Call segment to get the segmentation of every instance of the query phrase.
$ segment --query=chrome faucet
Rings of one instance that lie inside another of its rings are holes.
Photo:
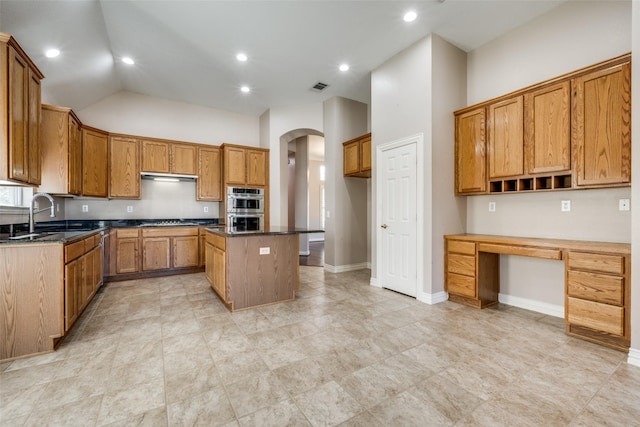
[[[50,207],[51,212],[50,217],[55,217],[55,202],[52,196],[48,194],[43,192],[38,193],[34,194],[29,207],[29,233],[34,233],[35,229],[35,214],[36,214],[50,208],[39,209],[40,210],[35,210],[35,202],[38,197],[45,197],[50,201],[51,205]]]

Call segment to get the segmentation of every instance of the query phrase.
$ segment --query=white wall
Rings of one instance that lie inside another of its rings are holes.
[[[421,271],[422,283],[418,283],[418,298],[428,301],[443,297],[444,286],[443,257],[443,234],[463,233],[465,220],[465,200],[454,197],[454,134],[453,111],[464,106],[466,95],[465,53],[435,35],[430,35],[390,59],[372,72],[372,101],[371,110],[373,151],[380,145],[420,133],[424,136],[423,156],[417,166],[425,171],[424,188],[423,259],[418,259],[418,267]],[[373,281],[377,281],[376,236],[377,230],[376,207],[379,202],[376,197],[377,183],[374,176],[372,180],[372,198],[371,241]]]
[[[324,102],[325,161],[326,169],[325,191],[326,199],[326,208],[330,215],[326,218],[325,249],[325,268],[331,271],[341,271],[366,267],[367,263],[367,179],[343,177],[343,142],[363,134],[367,133],[367,105],[354,100],[338,97],[333,97]]]
[[[468,54],[468,104],[480,102],[509,92],[631,51],[631,2],[608,2],[568,2],[533,21],[483,46]],[[621,242],[630,242],[631,213],[618,211],[618,198],[630,198],[630,188],[553,192],[534,194],[468,196],[467,232],[471,233],[564,238]],[[531,304],[549,304],[559,316],[563,311],[564,278],[561,263],[539,261],[533,262],[525,258],[510,256],[501,256],[501,294],[505,297],[527,298]],[[560,211],[560,200],[572,200],[572,210],[569,214]],[[488,201],[495,201],[497,205],[496,213],[488,213]]]
[[[215,145],[220,145],[225,142],[250,146],[259,146],[259,117],[239,114],[201,106],[152,97],[135,93],[122,91],[106,98],[86,108],[76,112],[83,124],[111,132]]]
[[[262,114],[259,119],[260,147],[270,148],[270,221],[272,225],[286,225],[288,216],[287,189],[288,176],[287,159],[287,145],[289,141],[281,141],[280,137],[291,131],[299,129],[310,129],[323,133],[323,116],[322,103],[282,107],[275,107]]]
[[[638,269],[640,265],[640,186],[638,182],[640,175],[640,150],[634,149],[640,146],[640,108],[632,108],[632,176],[635,182],[632,186],[632,204],[631,215],[632,219],[631,236],[632,249],[631,298],[631,322],[632,326],[631,347],[628,362],[640,367],[640,275],[636,270],[634,274],[633,268]],[[640,6],[639,2],[633,2],[633,51],[632,55],[636,58],[640,57]],[[632,105],[640,105],[640,85],[634,84],[632,88]],[[632,67],[632,81],[640,82],[640,67]]]

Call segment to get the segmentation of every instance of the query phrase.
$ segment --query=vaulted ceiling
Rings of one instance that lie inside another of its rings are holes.
[[[11,33],[44,73],[43,96],[45,102],[70,107],[79,110],[121,90],[257,116],[271,107],[319,102],[333,96],[341,96],[368,103],[370,96],[370,72],[390,57],[433,31],[463,50],[469,51],[556,7],[566,0],[544,0],[532,1],[506,0],[338,1],[217,1],[47,0],[0,0],[0,31]],[[413,23],[403,22],[403,14],[412,8],[419,16]],[[51,47],[57,47],[62,53],[55,59],[46,58],[44,52]],[[320,93],[310,90],[319,81],[330,85]],[[123,56],[133,57],[135,65],[129,66],[120,62]],[[248,62],[239,62],[235,57],[240,51],[248,55]],[[352,67],[346,73],[337,70],[343,62]],[[242,84],[251,87],[250,94],[240,92]]]

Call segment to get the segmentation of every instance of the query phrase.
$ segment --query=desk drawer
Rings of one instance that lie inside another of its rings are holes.
[[[588,272],[569,270],[567,280],[567,291],[569,296],[575,297],[608,304],[613,304],[622,306],[624,301],[624,279],[619,277]]]
[[[475,298],[476,296],[476,287],[475,278],[461,275],[449,272],[447,275],[447,292],[468,297]]]
[[[567,297],[567,321],[571,324],[587,327],[596,330],[620,336],[624,336],[624,308],[576,298]]]
[[[468,242],[452,240],[448,240],[448,244],[447,248],[449,252],[453,252],[458,253],[470,255],[475,255],[475,242]]]
[[[608,255],[596,253],[592,253],[574,252],[572,251],[568,253],[568,266],[572,269],[582,269],[617,274],[624,274],[624,256]]]
[[[448,256],[448,262],[447,266],[448,272],[455,273],[468,276],[475,276],[475,256],[462,255],[449,253]]]

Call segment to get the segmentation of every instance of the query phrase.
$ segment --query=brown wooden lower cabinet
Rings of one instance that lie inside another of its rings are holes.
[[[177,227],[150,227],[138,228],[134,227],[114,229],[111,234],[112,238],[110,248],[110,266],[107,280],[126,280],[138,277],[149,277],[155,275],[160,275],[184,273],[188,269],[195,271],[201,271],[205,261],[201,257],[200,251],[204,251],[204,246],[200,246],[200,227],[181,226]]]
[[[499,283],[499,254],[506,254],[559,260],[563,260],[565,265],[565,320],[567,334],[625,351],[629,350],[631,333],[630,314],[630,244],[500,236],[474,235],[445,235],[445,285],[450,300],[479,308],[490,306],[498,303]]]
[[[64,251],[65,255],[64,318],[64,331],[69,331],[79,316],[89,303],[103,282],[102,277],[102,249],[100,245],[100,234],[95,234],[82,240],[65,245]]]

